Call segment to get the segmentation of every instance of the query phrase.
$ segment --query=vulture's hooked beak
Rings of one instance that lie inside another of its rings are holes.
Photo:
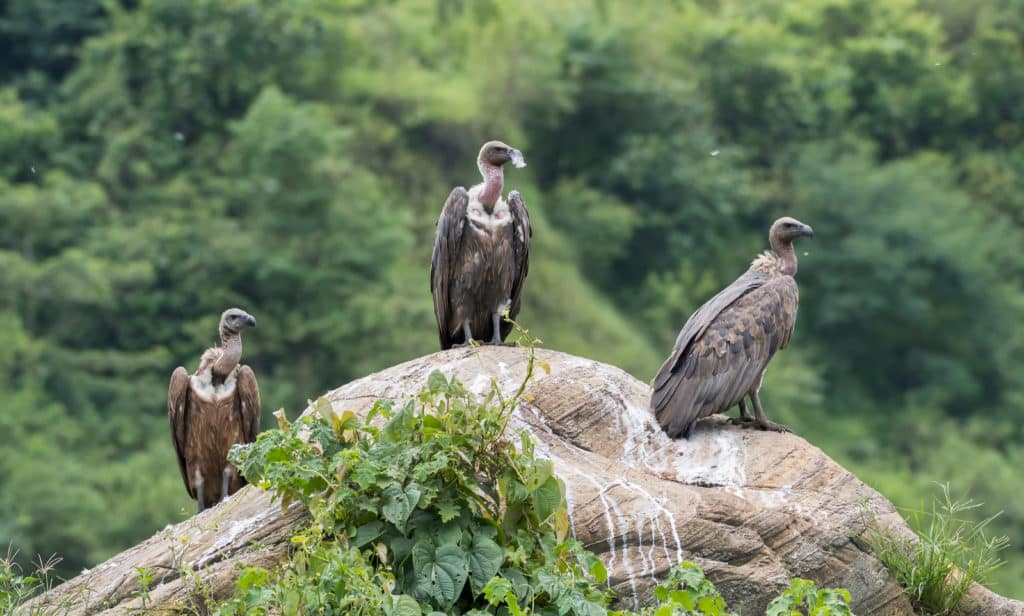
[[[522,152],[516,149],[512,148],[509,151],[510,160],[516,168],[522,168],[526,166],[526,164]]]
[[[800,234],[809,238],[813,238],[814,233],[812,227],[808,225],[804,224]]]
[[[247,327],[254,328],[256,327],[256,321],[254,317],[250,315],[249,315],[246,320]]]

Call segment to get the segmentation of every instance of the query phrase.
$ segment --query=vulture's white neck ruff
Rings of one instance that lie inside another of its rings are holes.
[[[229,373],[221,384],[217,385],[213,385],[213,380],[212,365],[208,365],[190,377],[190,382],[193,394],[205,401],[212,402],[229,398],[235,395],[238,370],[237,367]]]
[[[485,184],[481,183],[470,188],[468,192],[469,202],[466,215],[474,230],[479,233],[492,233],[512,223],[510,208],[504,198],[499,194],[496,201],[490,211],[480,199],[480,195],[486,188]]]
[[[213,347],[205,351],[202,356],[197,369],[190,379],[191,386],[194,394],[207,401],[221,400],[234,395],[239,365],[236,360],[234,367],[223,377],[223,383],[214,384],[214,369],[225,354],[225,347]]]

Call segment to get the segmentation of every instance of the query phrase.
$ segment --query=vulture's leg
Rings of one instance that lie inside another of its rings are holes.
[[[755,390],[751,395],[756,417],[753,425],[760,429],[781,432],[792,432],[792,430],[781,424],[772,422],[766,419],[759,397],[759,393]]]
[[[492,338],[489,344],[496,345],[501,345],[502,342],[500,326],[502,317],[500,313],[496,312],[492,314]]]
[[[754,422],[754,418],[750,413],[746,405],[745,400],[741,399],[738,404],[739,414],[738,418],[730,418],[729,422],[734,425],[747,425]]]
[[[452,345],[454,348],[471,345],[472,341],[472,334],[469,321],[468,319],[463,321],[462,325],[462,329],[464,337],[464,343],[457,343]]]
[[[229,491],[230,481],[232,477],[232,470],[230,466],[226,466],[222,472],[222,485],[221,500],[226,500],[229,495]]]

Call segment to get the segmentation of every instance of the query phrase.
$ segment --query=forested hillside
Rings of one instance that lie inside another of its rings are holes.
[[[524,151],[529,167],[507,172],[506,186],[522,191],[534,222],[532,261],[520,320],[549,347],[619,365],[645,381],[654,375],[686,317],[766,247],[769,223],[788,214],[814,226],[815,239],[800,243],[801,311],[792,347],[779,355],[767,377],[764,398],[769,417],[786,423],[904,507],[928,503],[939,481],[986,503],[979,515],[1005,511],[996,524],[1015,544],[996,590],[1024,598],[1024,369],[1024,23],[1024,5],[1008,0],[850,0],[619,2],[600,0],[9,0],[0,6],[0,538],[25,555],[61,553],[65,574],[87,567],[194,511],[176,468],[166,420],[166,387],[174,366],[192,367],[215,338],[221,310],[235,304],[257,316],[259,328],[246,334],[244,359],[259,375],[265,416],[281,405],[293,412],[327,388],[437,348],[427,275],[435,221],[451,186],[477,182],[476,151],[486,139],[499,138]]]

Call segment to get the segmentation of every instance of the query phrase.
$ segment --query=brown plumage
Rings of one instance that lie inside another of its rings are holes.
[[[788,345],[795,325],[798,303],[798,289],[794,278],[797,262],[792,243],[797,237],[813,237],[812,228],[787,216],[776,221],[770,231],[771,252],[766,252],[756,258],[746,273],[698,309],[686,322],[677,338],[673,351],[654,380],[651,404],[661,426],[671,437],[688,436],[697,420],[739,405],[741,423],[750,423],[762,429],[788,431],[787,427],[768,421],[765,417],[758,394],[766,367],[776,352]],[[749,395],[757,418],[751,418],[743,401]]]
[[[197,501],[200,512],[232,494],[245,485],[246,481],[227,460],[228,451],[234,443],[253,443],[259,430],[260,412],[259,389],[253,372],[248,365],[238,365],[241,357],[241,331],[256,325],[254,317],[237,308],[230,308],[222,314],[219,327],[221,346],[211,348],[204,352],[195,373],[190,376],[184,367],[177,367],[172,374],[168,394],[168,410],[172,437],[183,481],[190,496]]]
[[[502,197],[504,163],[511,162],[518,167],[525,166],[521,152],[499,141],[490,141],[481,148],[476,163],[485,181],[467,190],[461,186],[454,189],[448,197],[438,222],[431,264],[430,280],[441,349],[447,349],[474,339],[495,344],[502,343],[511,330],[511,324],[504,321],[500,314],[507,309],[513,319],[519,311],[523,286],[528,270],[529,247],[532,233],[527,209],[519,191],[511,191],[506,202]]]

